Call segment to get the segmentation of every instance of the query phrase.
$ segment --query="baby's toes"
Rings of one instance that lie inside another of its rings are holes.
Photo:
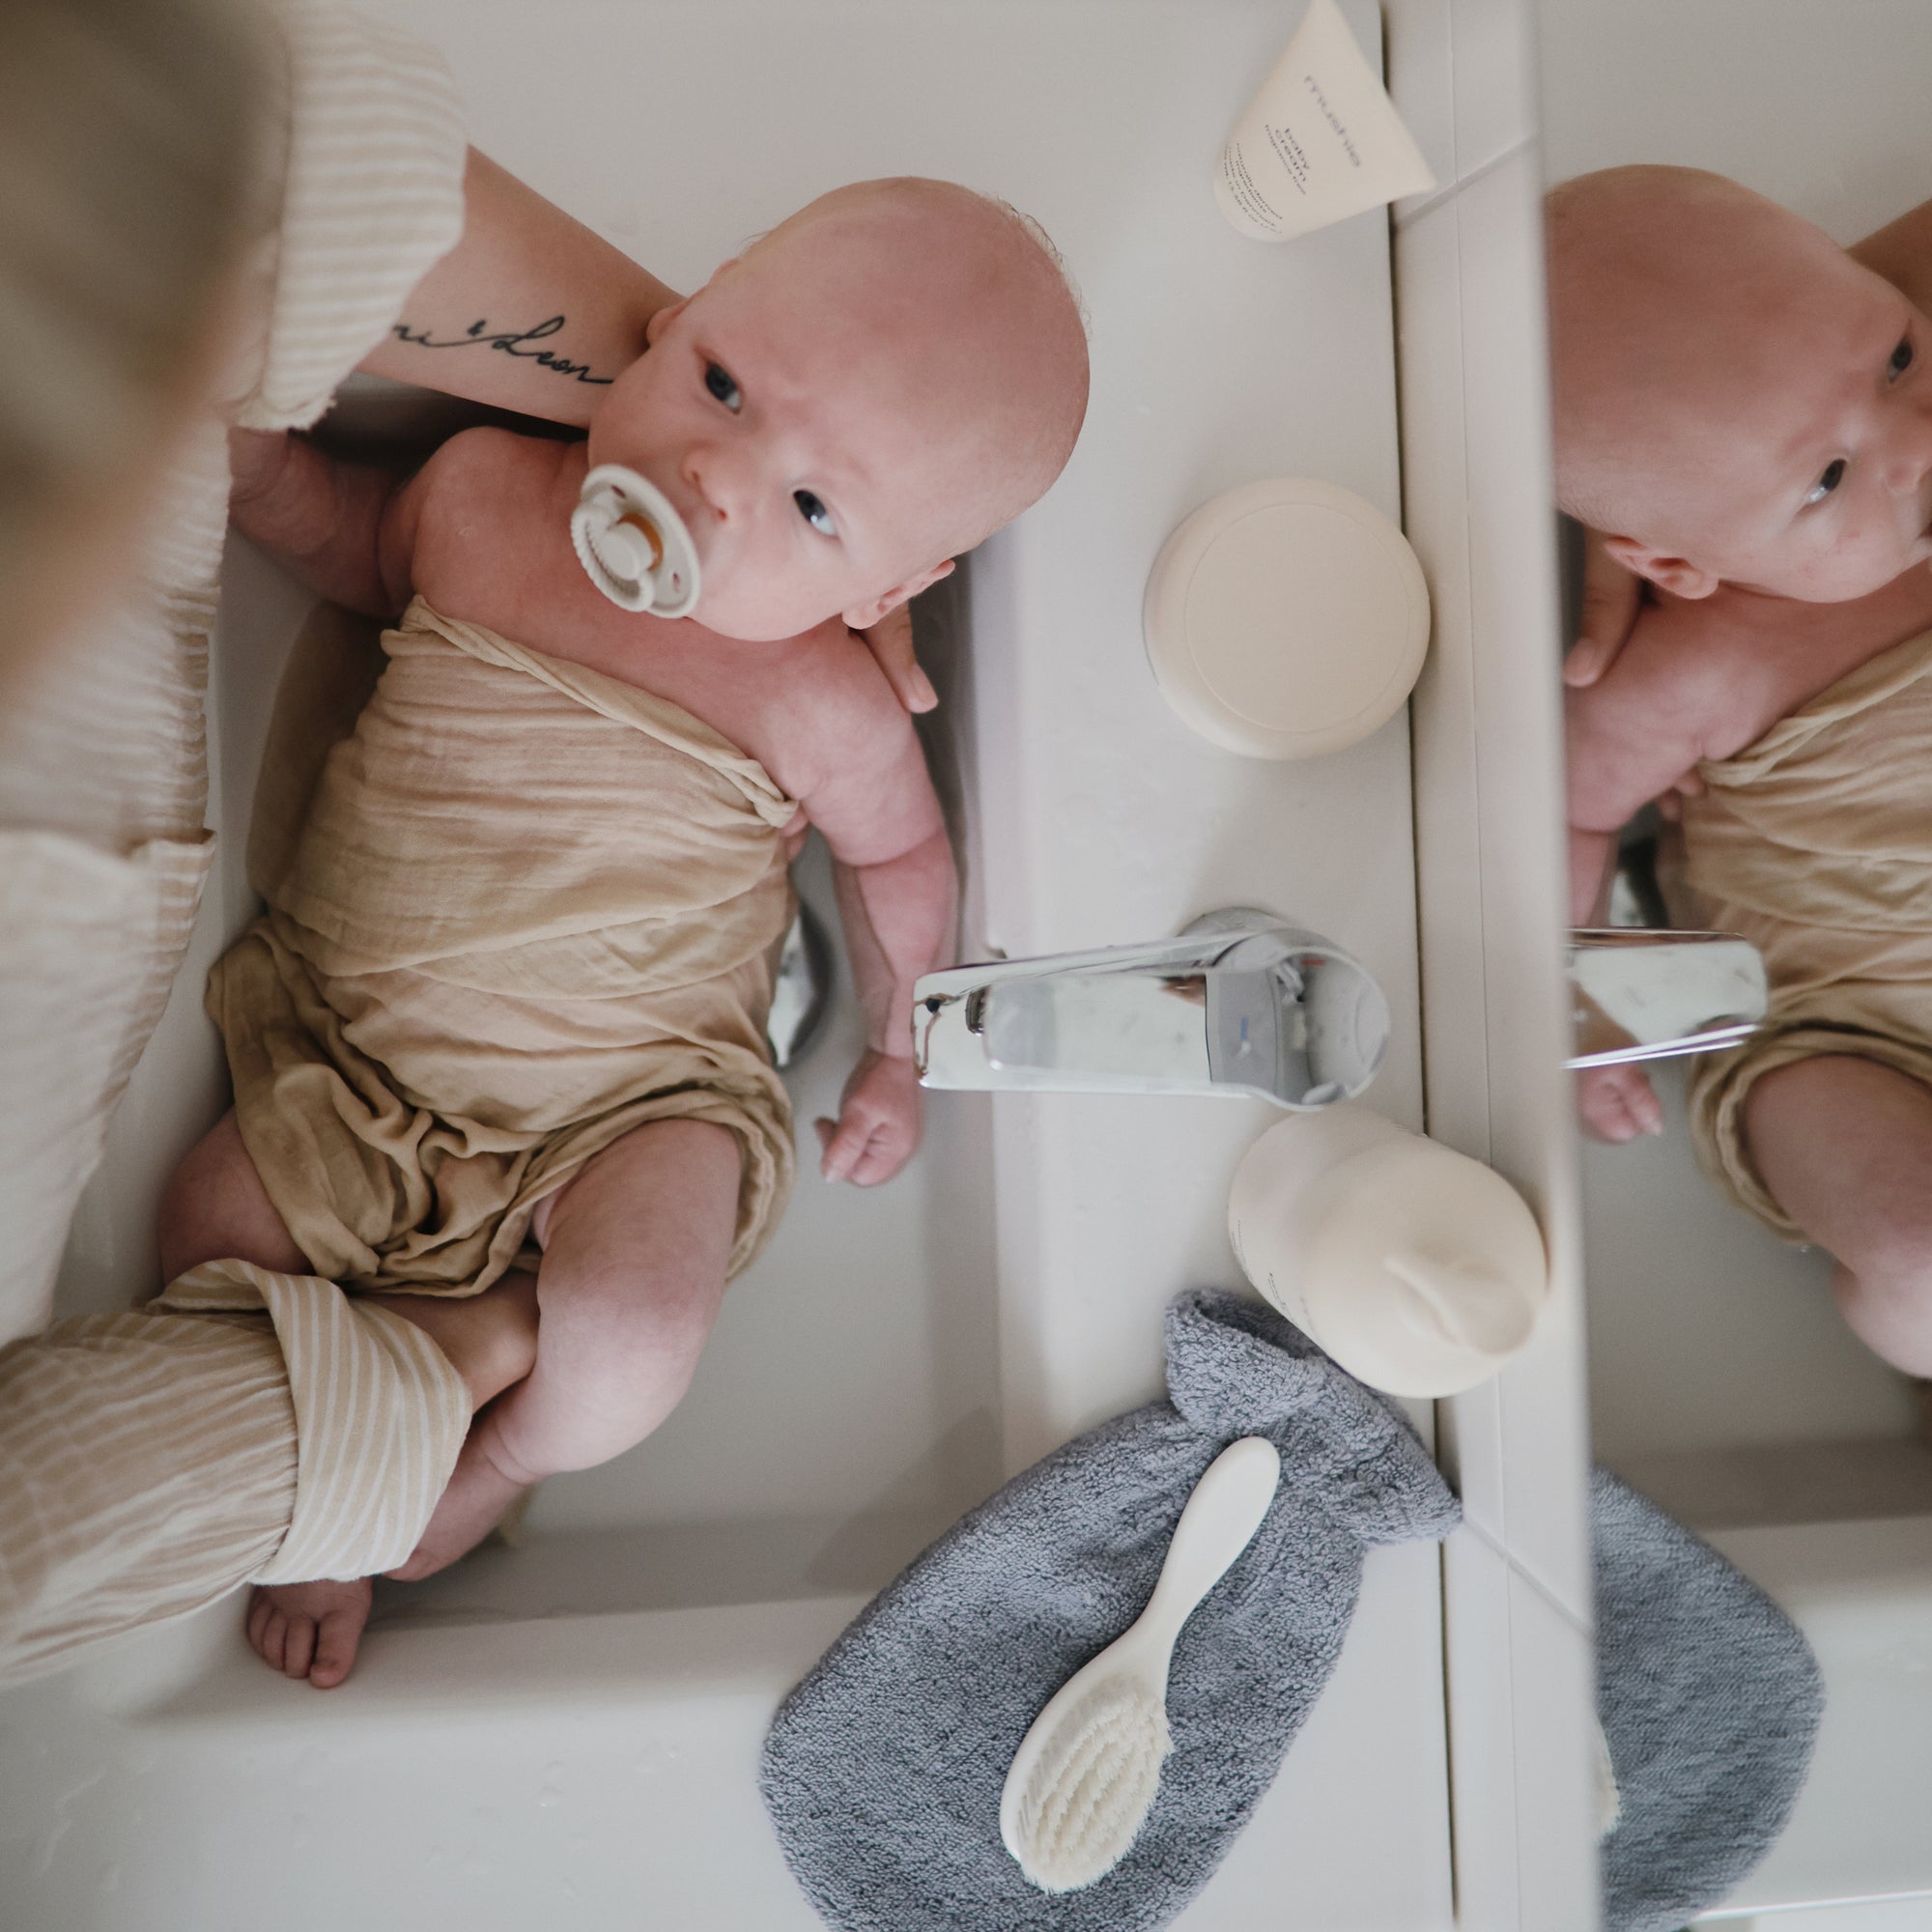
[[[258,1634],[251,1630],[251,1640],[256,1651],[270,1668],[278,1671],[282,1670],[287,1630],[287,1618],[284,1612],[270,1600]]]
[[[310,1684],[319,1689],[332,1688],[344,1680],[353,1667],[364,1620],[361,1614],[347,1609],[327,1613],[322,1618],[317,1632],[313,1662],[308,1673]]]
[[[287,1627],[282,1666],[284,1673],[294,1680],[309,1676],[310,1662],[315,1653],[317,1626],[314,1618],[301,1612],[289,1612],[286,1619]]]

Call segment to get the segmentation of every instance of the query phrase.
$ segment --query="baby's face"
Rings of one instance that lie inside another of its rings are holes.
[[[862,626],[944,571],[949,497],[958,495],[957,466],[946,455],[970,438],[969,402],[923,379],[930,374],[894,327],[892,290],[812,272],[809,250],[791,247],[729,264],[698,294],[653,318],[649,351],[615,381],[590,427],[590,462],[620,462],[641,472],[669,497],[690,528],[701,568],[697,622],[729,637],[764,640],[799,635],[838,613]]]
[[[1870,593],[1932,554],[1932,325],[1902,294],[1839,250],[1798,251],[1762,299],[1692,305],[1676,339],[1660,350],[1652,410],[1639,405],[1632,432],[1668,443],[1662,469],[1668,545],[1712,578],[1804,601],[1841,601]],[[1674,407],[1675,420],[1664,426],[1654,415]]]

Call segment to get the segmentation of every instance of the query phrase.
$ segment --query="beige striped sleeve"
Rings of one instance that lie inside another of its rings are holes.
[[[264,1583],[369,1577],[400,1565],[413,1549],[454,1468],[471,1418],[467,1385],[424,1331],[381,1307],[316,1277],[289,1275],[233,1260],[207,1264],[173,1282],[159,1305],[186,1312],[266,1307],[286,1363],[298,1444],[298,1487],[286,1537],[270,1558],[249,1573],[252,1580]]]
[[[461,237],[467,137],[459,99],[440,57],[426,45],[327,0],[298,0],[283,11],[290,59],[290,107],[285,187],[266,359],[256,394],[241,408],[242,425],[258,429],[306,428],[325,411],[334,388],[384,337],[414,284]]]
[[[14,1683],[65,1665],[130,1630],[182,1616],[222,1597],[273,1556],[284,1539],[298,1490],[295,1419],[282,1354],[268,1325],[144,1313],[76,1318],[0,1351],[0,1684]]]
[[[396,1567],[415,1546],[452,1469],[470,1419],[466,1385],[439,1350],[413,1325],[326,1282],[222,1262],[192,1271],[142,1312],[72,1319],[0,1351],[0,1686],[65,1666],[119,1634],[192,1612],[245,1583],[360,1577]]]
[[[139,591],[48,660],[31,689],[11,692],[0,717],[0,1078],[8,1102],[0,1129],[0,1338],[31,1332],[46,1321],[66,1234],[130,1074],[162,1010],[186,950],[211,855],[205,821],[209,766],[202,708],[229,485],[225,422],[212,411],[185,440],[156,497],[165,512],[147,534]],[[309,425],[326,410],[333,388],[383,337],[417,280],[461,235],[465,137],[454,89],[439,57],[426,47],[327,0],[293,0],[283,11],[287,62],[268,92],[256,217],[266,231],[251,263],[256,312],[239,331],[220,384],[225,407],[258,429]]]

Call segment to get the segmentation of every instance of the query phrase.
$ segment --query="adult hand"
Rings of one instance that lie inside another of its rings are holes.
[[[932,685],[916,661],[910,607],[902,604],[881,617],[878,622],[866,631],[854,633],[871,652],[887,679],[908,712],[918,714],[936,709],[939,699]]]
[[[1580,688],[1596,683],[1614,663],[1634,627],[1642,601],[1644,581],[1623,567],[1607,553],[1602,533],[1593,529],[1585,529],[1583,594],[1577,637],[1565,658],[1562,674],[1565,684]]]
[[[820,1119],[814,1123],[823,1151],[821,1173],[827,1180],[847,1180],[859,1186],[876,1185],[895,1176],[917,1149],[921,1132],[921,1099],[916,1071],[910,1058],[883,1055],[869,1048],[862,1057],[842,1092],[838,1121]]]

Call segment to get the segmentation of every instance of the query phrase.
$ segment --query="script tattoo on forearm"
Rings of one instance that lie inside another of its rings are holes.
[[[615,379],[589,374],[589,363],[570,360],[539,345],[564,327],[567,318],[559,313],[526,330],[491,330],[487,319],[477,319],[460,337],[435,341],[427,328],[414,329],[406,320],[393,325],[392,332],[403,344],[434,350],[482,347],[537,362],[541,366],[584,384],[610,385]]]

